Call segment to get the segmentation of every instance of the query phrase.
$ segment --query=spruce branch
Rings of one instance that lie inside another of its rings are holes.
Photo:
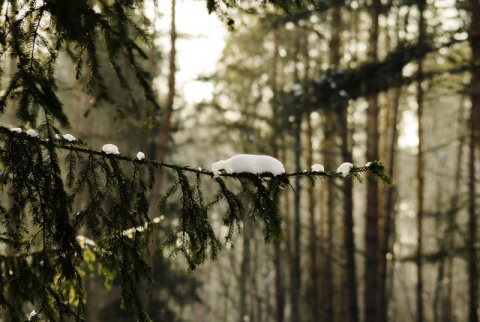
[[[0,125],[0,136],[3,143],[0,155],[3,166],[0,184],[8,188],[8,193],[13,202],[10,208],[0,207],[0,221],[8,230],[0,236],[0,243],[13,245],[15,256],[0,256],[0,277],[8,276],[8,271],[2,270],[2,263],[18,272],[39,291],[14,294],[10,297],[0,297],[0,304],[8,309],[12,317],[21,313],[14,305],[25,300],[38,304],[43,316],[60,321],[79,318],[85,301],[80,266],[88,252],[94,252],[96,259],[109,278],[118,277],[125,307],[134,312],[140,321],[149,321],[136,288],[140,281],[152,282],[151,269],[147,262],[148,246],[156,220],[150,220],[151,213],[158,210],[148,208],[148,198],[154,177],[154,170],[162,167],[171,171],[176,181],[164,193],[159,205],[161,214],[158,218],[168,218],[170,214],[166,206],[172,199],[179,209],[174,216],[179,220],[171,235],[164,240],[161,250],[172,250],[172,255],[181,254],[186,258],[189,271],[208,260],[215,260],[223,246],[214,231],[208,214],[212,207],[226,207],[221,222],[227,228],[225,243],[233,247],[233,236],[241,230],[246,210],[250,218],[262,223],[264,239],[268,242],[282,237],[282,219],[278,205],[278,199],[291,178],[304,178],[314,183],[317,179],[344,180],[370,173],[387,183],[391,183],[380,162],[374,161],[363,167],[352,167],[349,173],[303,171],[283,174],[218,173],[188,166],[183,166],[120,154],[111,154],[93,149],[80,140],[55,139],[56,130],[51,117],[47,113],[41,124],[39,137],[13,131]],[[72,204],[80,194],[87,196],[87,203],[74,216]],[[203,194],[203,188],[213,186],[217,193],[210,200]],[[70,303],[64,292],[71,288],[75,289],[76,299]],[[84,228],[90,233],[91,243],[77,233]],[[7,285],[27,289],[22,280],[15,280]],[[32,232],[38,232],[42,239],[32,237]],[[64,170],[59,166],[63,157]]]

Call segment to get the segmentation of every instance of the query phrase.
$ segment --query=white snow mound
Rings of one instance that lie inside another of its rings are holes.
[[[78,141],[77,140],[73,135],[66,133],[68,134],[64,134],[63,137],[66,140],[70,142]]]
[[[241,173],[245,172],[254,174],[269,173],[273,174],[274,176],[279,175],[285,173],[284,165],[277,159],[273,157],[264,155],[238,154],[226,160],[222,160],[212,163],[212,170],[217,177],[220,173],[219,170],[224,170],[228,173]]]
[[[143,152],[139,151],[137,154],[137,158],[138,160],[142,160],[145,159],[145,154]]]
[[[346,163],[342,163],[338,168],[336,172],[339,173],[341,173],[344,177],[348,175],[349,175],[350,171],[353,166],[353,164],[348,162],[344,162]]]
[[[313,164],[311,167],[312,171],[317,172],[325,172],[324,166],[320,164]]]
[[[102,151],[108,154],[116,154],[116,155],[120,154],[118,147],[112,144],[106,144],[102,147]]]
[[[12,132],[21,133],[22,131],[22,129],[17,127],[15,128],[11,128],[10,131]]]
[[[38,133],[34,130],[33,129],[29,129],[26,133],[28,135],[32,137],[38,137]]]

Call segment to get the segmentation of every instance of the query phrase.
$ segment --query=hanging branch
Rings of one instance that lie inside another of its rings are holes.
[[[351,166],[348,172],[326,171],[304,171],[293,173],[221,173],[120,154],[115,146],[104,147],[103,151],[92,150],[85,143],[66,135],[62,136],[53,128],[50,118],[46,116],[38,134],[31,130],[25,132],[0,126],[0,136],[3,142],[0,155],[3,168],[0,177],[0,185],[10,198],[10,206],[0,205],[0,222],[7,230],[0,234],[0,242],[14,249],[14,256],[0,255],[0,287],[7,292],[0,296],[0,306],[5,307],[14,321],[22,320],[21,303],[30,302],[35,304],[39,314],[51,320],[62,321],[69,319],[80,321],[85,301],[80,265],[93,250],[85,245],[85,239],[78,231],[85,228],[91,235],[91,243],[95,245],[97,259],[108,279],[118,278],[124,307],[135,313],[139,321],[149,321],[136,287],[141,280],[152,281],[151,269],[147,263],[148,251],[154,224],[149,218],[149,211],[162,211],[160,218],[170,215],[166,207],[171,200],[178,204],[178,223],[169,237],[164,240],[158,251],[170,250],[172,255],[180,254],[185,257],[190,271],[207,260],[215,260],[223,245],[213,230],[208,213],[215,206],[226,207],[221,222],[227,229],[224,238],[225,245],[233,247],[233,236],[241,230],[243,214],[247,211],[247,218],[262,222],[265,242],[283,238],[282,217],[278,207],[278,199],[292,177],[306,178],[315,184],[316,179],[345,180],[355,178],[361,181],[364,173],[371,173],[385,183],[392,184],[379,161],[373,161],[362,167]],[[153,185],[154,170],[160,167],[171,170],[176,180],[165,192],[158,209],[149,209],[147,199]],[[79,212],[72,210],[74,199],[85,193],[88,201]],[[217,190],[211,200],[205,200],[203,190],[209,186]],[[64,170],[58,165],[63,157]],[[70,296],[70,290],[74,290],[75,297]]]

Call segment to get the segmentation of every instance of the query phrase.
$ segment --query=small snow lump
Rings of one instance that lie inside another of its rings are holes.
[[[106,144],[102,147],[102,151],[106,153],[107,154],[116,154],[116,155],[120,154],[118,147],[112,144]]]
[[[342,163],[338,168],[336,172],[339,173],[341,173],[344,177],[348,175],[349,175],[350,171],[353,166],[353,164],[348,162],[344,162],[346,163]]]
[[[34,130],[33,129],[29,129],[26,133],[28,135],[32,137],[38,137],[38,133]]]
[[[324,166],[320,164],[313,164],[311,167],[312,171],[317,172],[325,172]]]

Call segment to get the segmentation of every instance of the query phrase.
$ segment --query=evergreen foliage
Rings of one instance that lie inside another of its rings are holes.
[[[88,75],[86,90],[96,98],[96,104],[101,101],[113,102],[112,95],[100,72],[101,65],[97,46],[102,43],[108,55],[108,62],[127,93],[132,91],[126,76],[119,63],[121,59],[134,74],[138,83],[142,87],[146,99],[159,108],[149,81],[149,73],[143,69],[139,63],[139,58],[148,58],[138,43],[139,38],[146,42],[150,37],[143,26],[138,25],[132,18],[130,12],[137,4],[141,5],[144,1],[92,1],[82,0],[71,2],[56,0],[39,2],[34,0],[27,1],[1,1],[0,6],[5,9],[0,21],[3,26],[0,31],[0,56],[10,55],[17,60],[17,69],[0,98],[0,112],[4,112],[9,99],[18,99],[17,117],[24,122],[35,125],[40,108],[46,110],[63,125],[68,125],[68,120],[56,92],[55,68],[61,51],[66,51],[75,63],[75,75],[78,80],[83,73]],[[85,66],[89,71],[84,71]]]
[[[2,195],[1,223],[5,227],[1,241],[11,255],[2,255],[0,261],[2,288],[1,305],[12,315],[12,321],[21,321],[23,303],[31,303],[39,314],[51,320],[62,321],[69,317],[82,321],[82,309],[85,303],[81,264],[86,258],[85,251],[94,252],[107,275],[118,277],[123,300],[121,306],[135,313],[139,320],[148,321],[137,288],[141,279],[151,282],[151,271],[147,262],[148,246],[155,226],[148,216],[149,210],[147,200],[151,185],[148,181],[155,167],[169,168],[177,179],[164,195],[163,206],[172,198],[179,201],[178,223],[173,233],[158,250],[172,249],[172,254],[183,254],[187,260],[189,268],[193,269],[206,260],[215,259],[223,244],[213,230],[207,213],[215,204],[227,207],[222,222],[227,227],[226,242],[231,244],[233,234],[241,229],[243,213],[247,208],[250,217],[262,223],[266,242],[282,237],[282,218],[277,205],[278,198],[291,176],[300,176],[314,181],[317,177],[342,180],[346,178],[334,171],[325,173],[305,172],[272,176],[267,173],[259,176],[247,173],[225,174],[215,179],[212,172],[148,160],[139,160],[130,156],[108,154],[90,149],[84,143],[55,140],[53,130],[47,116],[40,138],[14,132],[4,127],[0,128],[3,141],[2,156]],[[369,172],[388,182],[380,163],[373,161],[369,167],[352,168],[350,177],[365,172]],[[212,200],[205,200],[202,191],[204,185],[216,185],[218,192]],[[83,194],[88,195],[88,201],[82,209],[72,209],[72,202]],[[95,247],[86,247],[81,238],[83,232],[88,232]],[[64,171],[59,165],[64,158]],[[175,215],[161,212],[157,215]],[[248,209],[243,203],[248,202]]]
[[[0,1],[3,15],[0,19],[0,57],[10,55],[18,64],[0,98],[0,113],[5,112],[10,99],[18,100],[17,117],[24,125],[38,129],[39,137],[12,131],[5,126],[0,127],[1,194],[0,222],[3,229],[0,233],[0,307],[7,312],[11,321],[25,321],[25,313],[33,308],[37,314],[29,320],[83,321],[86,298],[82,278],[94,260],[110,282],[115,279],[122,296],[121,306],[134,313],[138,321],[150,321],[139,294],[140,282],[152,283],[149,248],[157,221],[151,217],[169,216],[179,218],[172,234],[157,250],[184,255],[191,270],[207,260],[216,258],[223,245],[221,238],[214,233],[209,215],[212,207],[225,207],[222,222],[227,228],[225,243],[232,246],[232,236],[242,228],[244,214],[262,223],[265,242],[282,238],[282,218],[277,200],[292,176],[307,178],[313,182],[317,177],[344,180],[368,172],[389,183],[380,163],[373,161],[369,167],[356,167],[347,178],[333,171],[319,173],[307,171],[276,176],[244,173],[224,174],[216,178],[211,171],[140,159],[127,155],[115,155],[93,150],[85,142],[56,139],[57,125],[69,126],[61,100],[57,96],[55,68],[61,51],[66,51],[75,63],[75,76],[88,75],[86,90],[96,98],[96,102],[103,100],[115,103],[102,75],[98,47],[101,42],[108,55],[108,62],[127,94],[133,90],[124,70],[126,65],[133,73],[144,92],[145,99],[159,108],[149,81],[150,75],[139,65],[139,59],[148,57],[137,43],[138,39],[148,40],[149,36],[144,27],[137,24],[130,15],[130,10],[144,1],[122,0],[77,0],[73,1],[53,0],[42,1],[29,0],[25,1]],[[165,193],[159,209],[149,209],[148,202],[154,179],[154,170],[159,167],[169,169],[176,180]],[[285,10],[301,5],[303,1],[267,1]],[[213,186],[218,190],[212,200],[206,200],[202,191],[207,186]],[[166,206],[173,199],[179,204],[178,213],[168,213]],[[86,201],[79,210],[74,208],[74,201],[85,197]],[[219,3],[207,1],[209,10],[214,10]],[[134,95],[129,95],[134,106]]]

